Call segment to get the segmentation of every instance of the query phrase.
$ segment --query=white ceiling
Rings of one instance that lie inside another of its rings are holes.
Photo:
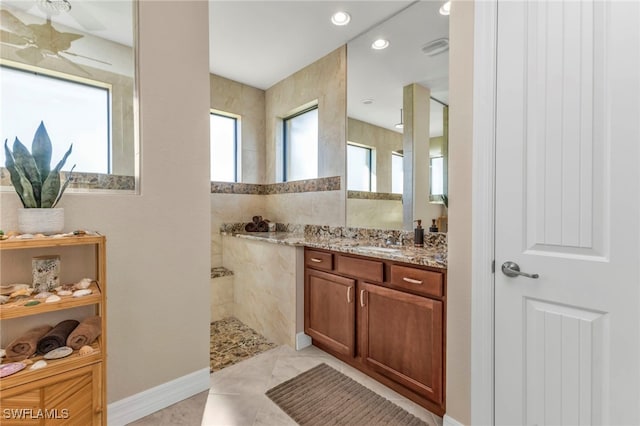
[[[396,131],[394,126],[400,119],[403,86],[416,82],[432,89],[432,96],[448,104],[448,52],[432,58],[422,53],[421,48],[424,44],[435,39],[448,36],[448,19],[437,12],[444,0],[403,1],[378,1],[374,0],[342,1],[303,0],[293,1],[245,1],[211,0],[209,9],[210,27],[210,69],[212,73],[264,90],[348,42],[348,116]],[[351,16],[351,22],[345,27],[334,26],[330,21],[331,15],[338,10],[347,11]],[[382,51],[373,51],[369,45],[378,35],[390,40],[390,47]],[[442,135],[442,115],[432,114],[431,136]],[[367,98],[375,99],[372,105],[363,105],[361,101]]]
[[[266,89],[304,67],[314,62],[405,7],[412,2],[404,0],[386,1],[320,1],[316,0],[288,1],[234,1],[212,0],[209,7],[210,27],[210,69],[212,73],[262,89]],[[348,11],[352,18],[349,25],[341,27],[334,26],[329,19],[338,10]]]

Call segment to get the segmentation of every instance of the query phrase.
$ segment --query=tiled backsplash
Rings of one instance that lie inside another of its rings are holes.
[[[338,176],[330,177],[278,183],[262,184],[228,183],[224,182],[211,182],[211,193],[238,194],[267,195],[290,193],[316,192],[327,191],[340,190],[340,186],[341,178]]]

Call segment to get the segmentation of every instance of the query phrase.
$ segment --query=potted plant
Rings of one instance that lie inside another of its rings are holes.
[[[52,144],[43,122],[41,122],[34,136],[30,153],[16,136],[13,146],[13,152],[9,149],[7,139],[5,143],[6,167],[9,171],[12,184],[24,207],[18,210],[18,227],[20,232],[50,234],[62,232],[64,225],[64,210],[56,207],[70,181],[71,171],[62,185],[60,171],[72,151],[72,144],[62,158],[55,167],[51,169]]]

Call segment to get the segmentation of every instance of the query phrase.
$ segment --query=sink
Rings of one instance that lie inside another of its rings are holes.
[[[362,250],[378,252],[385,253],[398,253],[401,249],[384,247],[372,246],[358,246],[357,248]]]

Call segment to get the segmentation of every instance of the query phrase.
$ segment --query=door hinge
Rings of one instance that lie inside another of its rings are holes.
[[[492,260],[492,267],[491,265],[492,273],[496,274],[495,273],[495,260]]]

